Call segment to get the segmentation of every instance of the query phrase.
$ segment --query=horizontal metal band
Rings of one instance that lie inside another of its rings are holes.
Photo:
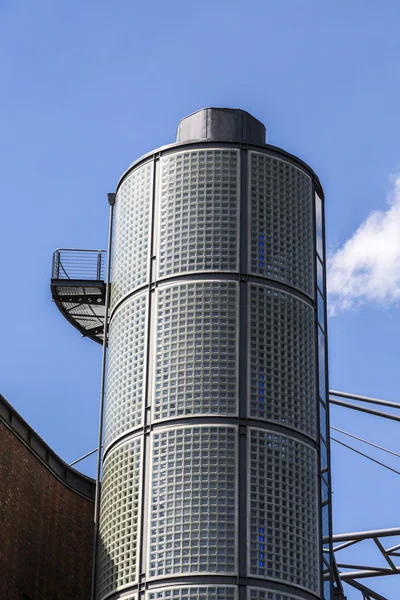
[[[320,195],[324,200],[324,194],[321,184],[317,175],[308,164],[296,156],[278,147],[269,144],[261,145],[250,144],[242,142],[226,142],[222,141],[215,141],[175,143],[163,146],[152,151],[142,156],[132,163],[119,179],[116,189],[117,193],[123,182],[133,171],[144,163],[161,157],[170,154],[184,152],[190,150],[219,149],[238,149],[246,151],[255,151],[284,160],[292,165],[305,171],[313,180],[317,188]]]
[[[167,576],[163,578],[148,580],[143,579],[140,583],[125,587],[117,592],[111,593],[101,600],[117,600],[126,596],[129,592],[136,593],[142,593],[168,587],[172,587],[177,588],[191,585],[196,586],[216,586],[216,585],[245,587],[253,587],[267,590],[282,594],[290,595],[303,600],[315,600],[321,597],[288,583],[280,582],[274,580],[262,579],[251,577],[241,577],[218,575],[184,575],[180,576],[176,574],[173,576]]]
[[[215,271],[199,271],[195,272],[185,272],[164,277],[153,282],[144,284],[134,289],[118,301],[111,311],[110,322],[112,321],[117,311],[129,300],[147,290],[151,290],[168,284],[189,282],[194,281],[223,281],[246,282],[273,288],[290,294],[303,301],[314,309],[316,308],[314,299],[299,289],[292,285],[266,276],[250,274],[244,274],[237,272]]]
[[[203,425],[214,426],[239,426],[239,434],[245,434],[248,428],[254,428],[276,432],[277,435],[281,435],[293,438],[317,450],[317,441],[305,434],[299,431],[284,425],[281,425],[271,421],[248,418],[246,419],[233,416],[203,415],[185,415],[184,417],[164,419],[145,426],[140,425],[118,437],[104,450],[103,461],[104,462],[109,453],[122,443],[131,438],[141,435],[149,435],[153,432],[161,429]]]

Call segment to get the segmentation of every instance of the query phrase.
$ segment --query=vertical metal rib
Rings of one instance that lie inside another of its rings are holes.
[[[100,499],[101,454],[103,431],[103,421],[105,393],[106,371],[107,346],[108,328],[108,318],[110,295],[111,254],[113,221],[115,198],[115,194],[109,194],[108,198],[110,206],[110,211],[108,241],[107,268],[106,279],[106,288],[105,309],[102,359],[100,400],[99,419],[98,442],[95,500],[94,515],[93,559],[92,568],[91,600],[95,600],[96,564],[96,558],[98,542],[99,519]]]

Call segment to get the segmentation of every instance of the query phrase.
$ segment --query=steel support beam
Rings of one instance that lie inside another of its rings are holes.
[[[375,537],[387,537],[400,535],[400,528],[391,528],[387,529],[369,530],[365,531],[341,534],[333,534],[331,542],[341,542],[371,539]]]
[[[347,393],[333,390],[329,390],[329,394],[338,397],[351,399],[368,403],[390,407],[400,409],[400,403],[392,402],[375,398]]]

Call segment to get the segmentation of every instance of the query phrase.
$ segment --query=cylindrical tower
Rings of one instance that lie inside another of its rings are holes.
[[[118,182],[115,207],[103,471],[97,574],[97,599],[190,600],[310,600],[330,598],[330,551],[326,539],[331,531],[327,393],[323,194],[318,178],[300,159],[265,143],[265,127],[244,110],[206,108],[182,120],[178,126],[177,143],[159,149],[137,160]]]

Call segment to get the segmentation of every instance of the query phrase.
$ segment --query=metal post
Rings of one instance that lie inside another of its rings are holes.
[[[52,276],[53,279],[58,279],[59,277],[59,268],[60,256],[60,252],[58,248],[53,254]]]
[[[73,466],[74,465],[97,452],[98,450],[98,448],[96,448],[92,450],[79,458],[70,463],[69,462],[69,466]]]
[[[91,600],[95,600],[96,572],[96,558],[98,543],[99,513],[100,511],[100,481],[102,452],[103,422],[106,375],[107,342],[108,332],[108,318],[110,294],[111,251],[112,247],[112,236],[115,194],[108,194],[108,200],[110,207],[110,212],[108,242],[107,269],[106,276],[106,293],[105,304],[104,327],[103,349],[102,356],[101,383],[99,419],[98,446],[96,482],[94,517],[93,557],[92,573]]]
[[[101,278],[101,261],[102,259],[101,254],[102,253],[98,252],[97,259],[97,280],[100,280]]]

